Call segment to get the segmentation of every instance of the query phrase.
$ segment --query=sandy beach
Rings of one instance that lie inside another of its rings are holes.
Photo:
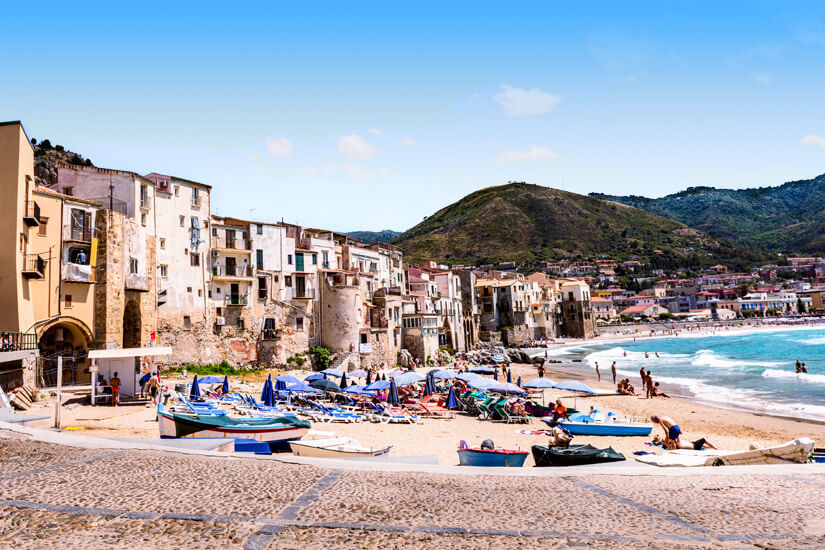
[[[719,448],[745,450],[751,445],[768,446],[782,443],[798,437],[809,437],[818,442],[825,441],[825,425],[816,423],[717,408],[684,398],[663,398],[647,399],[635,396],[572,396],[568,391],[544,390],[544,402],[549,403],[560,396],[566,405],[585,412],[592,406],[604,412],[613,411],[619,416],[644,421],[654,414],[671,416],[682,428],[687,440],[705,437]],[[418,424],[381,424],[366,422],[354,424],[313,422],[313,429],[356,438],[364,445],[393,444],[391,454],[397,456],[437,456],[441,465],[457,465],[457,447],[461,439],[476,447],[483,439],[491,439],[500,447],[528,450],[535,444],[546,444],[547,436],[523,434],[518,430],[544,430],[547,426],[536,418],[528,424],[507,424],[482,420],[459,413],[452,419],[421,419]],[[124,438],[158,438],[155,408],[146,406],[103,406],[75,405],[65,399],[61,414],[62,426],[78,434],[99,437]],[[598,383],[592,370],[586,363],[568,363],[547,365],[545,376],[556,381],[578,379],[597,389],[612,390],[612,384]],[[657,451],[644,443],[653,437],[613,437],[577,436],[573,442],[580,444],[588,443],[600,447],[612,447],[632,460],[634,451]],[[259,394],[266,372],[260,372],[246,381],[229,378],[232,389]],[[535,365],[512,364],[513,378],[520,376],[525,381],[537,377]],[[53,397],[32,409],[32,413],[53,414]],[[304,377],[307,371],[291,371],[293,375]],[[184,380],[168,378],[164,384]],[[529,456],[526,466],[534,464]],[[656,428],[652,434],[660,434],[661,430]],[[630,381],[639,387],[637,379]]]

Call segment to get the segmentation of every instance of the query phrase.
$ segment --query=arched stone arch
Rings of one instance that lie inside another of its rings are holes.
[[[124,309],[123,326],[123,348],[130,348],[141,347],[141,339],[142,327],[140,306],[137,300],[132,299],[127,302]]]

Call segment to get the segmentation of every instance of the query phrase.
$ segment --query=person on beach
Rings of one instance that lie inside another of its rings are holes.
[[[642,391],[644,391],[646,386],[646,379],[645,368],[643,364],[640,369],[640,375],[642,387]]]
[[[119,396],[119,389],[121,382],[118,376],[118,372],[114,372],[114,376],[110,380],[110,384],[112,392],[112,406],[118,406]]]
[[[682,442],[680,438],[682,433],[681,429],[671,417],[652,415],[651,421],[662,426],[665,433],[665,445],[668,450],[685,449],[701,450],[707,447],[713,449],[717,448],[703,437],[690,443]]]
[[[597,379],[600,383],[600,372],[598,364],[598,362],[595,362],[595,368],[597,376]]]
[[[152,404],[157,405],[157,396],[159,384],[157,373],[152,373],[148,383],[149,387],[149,392]]]
[[[611,367],[612,377],[614,385],[616,382],[617,369],[616,368],[616,363],[617,362],[613,361]]]
[[[537,369],[539,378],[543,378],[545,373],[545,370],[543,365],[539,365]]]
[[[646,397],[650,398],[652,391],[653,385],[651,371],[647,369],[643,383],[643,388],[645,391]]]
[[[650,397],[652,398],[657,397],[661,397],[670,398],[670,396],[663,392],[659,391],[659,382],[657,382],[651,387],[650,392]]]
[[[551,423],[554,424],[561,418],[569,420],[566,407],[562,403],[559,399],[557,399],[554,406],[553,413],[553,417]]]

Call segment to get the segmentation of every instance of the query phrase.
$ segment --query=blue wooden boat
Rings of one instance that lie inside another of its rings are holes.
[[[576,420],[563,420],[555,424],[566,430],[573,435],[623,436],[646,436],[650,434],[652,430],[652,424],[646,423],[622,422],[585,420],[575,416]],[[544,422],[551,426],[550,419],[543,419]]]
[[[460,465],[465,466],[496,467],[522,467],[528,454],[527,451],[500,449],[458,449]]]

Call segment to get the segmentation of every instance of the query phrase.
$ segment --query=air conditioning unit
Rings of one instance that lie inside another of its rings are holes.
[[[219,316],[216,319],[216,324],[219,326],[224,326],[226,322],[225,317]]]

